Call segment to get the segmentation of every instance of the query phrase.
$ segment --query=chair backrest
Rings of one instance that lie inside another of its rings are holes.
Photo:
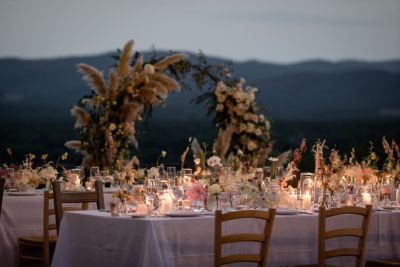
[[[320,207],[319,212],[319,221],[318,262],[318,266],[326,267],[326,259],[335,257],[348,256],[356,257],[356,267],[361,267],[363,263],[363,259],[365,250],[366,241],[372,205],[368,205],[364,208],[360,207],[347,207],[335,208],[327,210],[323,207]],[[327,218],[340,215],[344,215],[346,214],[356,215],[362,217],[361,227],[357,228],[337,228],[327,231],[326,228],[326,224]],[[358,246],[355,248],[350,248],[346,247],[342,248],[338,248],[330,250],[326,250],[326,240],[339,237],[347,237],[345,236],[358,238]]]
[[[55,222],[55,210],[54,208],[50,208],[50,203],[53,199],[53,194],[48,191],[44,191],[43,222],[43,236],[44,262],[44,266],[46,267],[50,266],[50,232],[56,230],[56,223],[51,223],[50,222],[50,218],[53,217]]]
[[[1,178],[0,179],[0,217],[1,215],[2,207],[3,195],[4,191],[5,179]]]
[[[65,203],[82,203],[82,209],[87,209],[89,203],[97,203],[97,209],[104,209],[105,206],[104,201],[102,182],[98,180],[95,183],[95,192],[89,191],[62,191],[60,182],[56,181],[52,183],[53,186],[54,204],[56,218],[56,222],[57,232],[59,232],[60,226],[61,221],[63,216],[63,212],[69,210],[76,210],[76,208],[69,209],[62,206]]]
[[[274,209],[269,209],[268,211],[252,210],[246,210],[223,213],[219,210],[216,211],[215,222],[215,266],[219,266],[232,263],[243,262],[254,262],[258,264],[258,266],[265,266],[267,259],[270,238],[276,210]],[[260,219],[264,221],[264,225],[263,232],[259,233],[238,233],[222,236],[222,226],[224,222],[230,221],[244,218]],[[255,242],[260,243],[260,248],[259,253],[239,254],[222,255],[222,246],[229,243],[234,243],[236,242]]]

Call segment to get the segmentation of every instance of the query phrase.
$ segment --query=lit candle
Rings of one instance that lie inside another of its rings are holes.
[[[303,209],[306,210],[310,210],[311,208],[311,196],[309,192],[307,190],[306,194],[303,195]]]
[[[173,200],[172,199],[171,195],[168,193],[164,193],[162,199],[160,199],[161,201],[160,212],[161,214],[165,214],[171,211],[172,207]]]
[[[91,191],[93,188],[93,182],[92,181],[89,181],[85,182],[85,187],[87,191]]]
[[[363,199],[363,203],[366,205],[370,205],[371,203],[371,197],[370,193],[366,192],[364,192],[363,194],[362,192]]]
[[[80,189],[81,185],[80,183],[80,179],[78,178],[76,178],[75,183],[75,187],[76,189]]]

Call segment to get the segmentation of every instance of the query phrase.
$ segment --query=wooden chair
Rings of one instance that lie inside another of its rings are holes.
[[[104,198],[103,189],[101,181],[95,181],[95,192],[67,191],[61,191],[61,183],[57,181],[52,183],[53,187],[54,200],[54,204],[56,219],[56,223],[57,233],[59,233],[60,225],[63,216],[63,212],[71,209],[66,208],[63,204],[68,203],[82,203],[82,209],[87,209],[89,203],[97,203],[97,209],[104,209],[105,205],[104,202]]]
[[[50,218],[54,218],[53,220],[55,221],[55,213],[54,209],[50,209],[49,202],[53,199],[53,195],[47,191],[44,192],[43,223],[43,235],[39,236],[22,237],[17,239],[17,266],[21,266],[21,262],[22,263],[26,261],[33,262],[43,262],[45,267],[49,267],[54,250],[57,238],[56,235],[50,235],[50,232],[56,230],[56,224],[54,223],[50,224]]]
[[[260,267],[265,265],[267,261],[269,243],[276,210],[274,209],[269,209],[269,211],[250,210],[236,211],[223,214],[220,210],[216,210],[215,225],[215,266],[218,267],[227,264],[242,262],[255,262]],[[262,233],[238,233],[222,236],[222,226],[224,222],[230,221],[243,218],[248,218],[264,220],[264,228]],[[258,254],[232,254],[224,256],[222,254],[222,245],[237,242],[256,242],[260,243],[260,250]]]
[[[356,267],[360,267],[363,266],[363,261],[370,217],[371,211],[371,205],[367,205],[365,208],[359,207],[347,207],[335,208],[327,210],[322,206],[319,210],[319,226],[318,257],[318,266],[322,267],[326,266],[326,259],[335,257],[348,256],[356,257]],[[362,216],[361,228],[343,228],[326,231],[326,220],[331,217],[348,214]],[[330,239],[340,237],[344,237],[347,236],[358,237],[358,244],[357,248],[339,248],[331,250],[326,250],[325,242]]]
[[[0,217],[1,215],[2,207],[3,195],[4,191],[5,179],[1,178],[0,181]]]

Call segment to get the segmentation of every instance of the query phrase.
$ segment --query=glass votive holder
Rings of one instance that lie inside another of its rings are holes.
[[[85,190],[88,191],[92,191],[93,189],[93,181],[86,181],[85,184]]]
[[[111,202],[110,205],[111,216],[119,216],[119,210],[118,206],[115,202]]]

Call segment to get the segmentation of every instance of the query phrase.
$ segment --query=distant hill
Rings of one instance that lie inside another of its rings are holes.
[[[257,86],[260,91],[259,100],[268,110],[268,114],[274,119],[284,120],[337,119],[400,117],[400,95],[400,61],[377,62],[344,61],[335,63],[324,61],[313,61],[291,64],[273,64],[250,61],[232,65],[235,72],[245,78],[248,84]],[[34,118],[43,116],[56,118],[69,116],[69,109],[77,100],[90,90],[81,79],[81,75],[76,70],[76,64],[83,62],[93,65],[101,69],[106,70],[115,63],[110,54],[100,56],[42,60],[0,59],[0,89],[1,117],[25,118],[30,117]],[[188,111],[187,116],[204,117],[204,109],[195,106],[189,102],[201,93],[195,90],[172,95],[168,101],[168,107],[162,116],[173,117],[177,116],[176,110],[183,108]],[[209,62],[222,63],[223,59],[209,58]]]
[[[392,134],[400,136],[400,60],[380,62],[345,61],[335,62],[315,60],[291,64],[277,64],[254,61],[234,63],[232,67],[236,73],[245,78],[248,85],[253,85],[259,88],[258,100],[266,109],[266,113],[274,123],[274,134],[276,138],[286,138],[287,142],[280,143],[282,147],[296,143],[303,133],[312,134],[308,124],[342,122],[363,121],[367,128],[381,121],[390,121],[389,126]],[[32,149],[45,150],[55,148],[59,151],[63,150],[63,142],[77,135],[72,128],[73,123],[69,110],[83,95],[89,93],[89,89],[76,70],[76,64],[84,62],[106,71],[115,63],[110,53],[101,55],[86,57],[77,57],[41,60],[0,59],[0,118],[3,125],[7,125],[0,135],[3,146],[15,146],[24,151],[29,141]],[[156,154],[159,147],[152,143],[156,137],[150,134],[150,127],[163,131],[162,124],[175,122],[188,127],[188,132],[182,133],[181,137],[176,137],[176,143],[184,146],[188,135],[196,135],[199,130],[189,123],[196,122],[202,133],[208,134],[206,138],[212,138],[213,134],[210,118],[206,118],[204,107],[194,105],[191,101],[201,93],[198,89],[169,95],[166,108],[156,108],[151,121],[140,127],[145,135],[140,145]],[[220,58],[209,58],[209,63],[221,63],[226,60]],[[379,132],[379,127],[375,127],[370,135],[384,135],[385,131]],[[282,130],[284,125],[295,125],[299,129]],[[47,137],[50,129],[61,132]],[[314,131],[316,136],[324,135],[324,132]],[[171,131],[169,138],[179,134]],[[196,55],[189,55],[193,60]],[[149,58],[149,52],[144,54]],[[301,125],[308,128],[304,130]]]

